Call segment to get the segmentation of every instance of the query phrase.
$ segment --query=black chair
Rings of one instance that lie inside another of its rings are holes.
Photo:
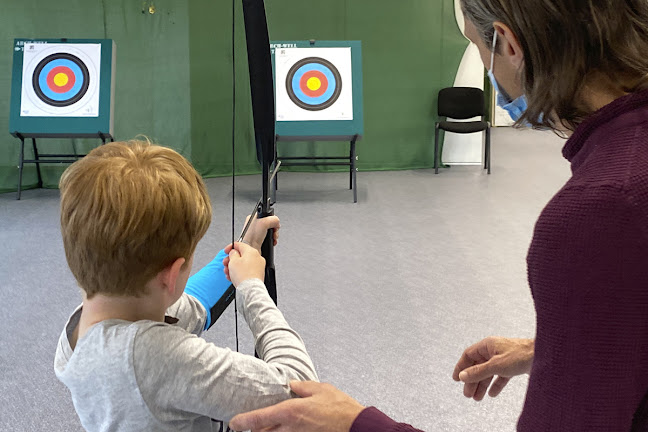
[[[435,174],[438,174],[440,158],[439,133],[440,129],[448,132],[464,134],[485,131],[486,135],[484,162],[484,169],[487,169],[489,175],[491,172],[490,153],[490,123],[484,120],[485,110],[485,105],[484,94],[481,89],[469,87],[451,87],[440,90],[438,96],[438,113],[439,117],[449,117],[455,119],[468,119],[473,117],[482,116],[482,121],[460,122],[442,121],[436,122],[435,133],[435,149],[434,158]]]

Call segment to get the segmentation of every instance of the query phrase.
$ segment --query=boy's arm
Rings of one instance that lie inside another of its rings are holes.
[[[270,298],[264,285],[259,279],[244,281],[237,290],[239,309],[247,321],[253,333],[260,359],[221,348],[174,327],[158,324],[139,332],[134,345],[134,364],[136,380],[143,398],[156,417],[167,417],[173,413],[190,412],[225,421],[239,413],[272,405],[292,397],[289,382],[293,380],[318,380],[313,364],[300,337],[287,323]]]
[[[203,306],[198,300],[191,296],[184,293],[183,294],[176,303],[169,307],[165,313],[167,317],[174,318],[178,320],[176,324],[173,320],[165,319],[165,322],[172,324],[187,331],[188,332],[197,335],[201,334],[205,326],[207,312]]]
[[[184,295],[173,305],[167,311],[167,315],[180,319],[177,325],[192,333],[199,335],[205,329],[211,325],[211,309],[224,294],[231,285],[224,272],[223,260],[228,256],[222,249],[212,261],[191,277],[187,282]]]
[[[298,370],[303,372],[298,379],[303,380],[318,380],[314,367],[301,338],[289,325],[281,312],[276,306],[270,297],[264,283],[258,279],[249,279],[238,285],[237,291],[237,303],[239,311],[243,316],[252,332],[255,343],[255,349],[259,357],[268,363],[272,363],[276,356],[284,353],[282,344],[287,343],[299,348],[291,353],[292,357],[283,360]]]
[[[189,279],[184,292],[200,303],[205,310],[203,316],[203,326],[199,328],[195,325],[194,316],[195,301],[184,296],[169,309],[166,313],[179,319],[178,325],[195,334],[200,334],[202,330],[210,328],[212,322],[211,311],[214,305],[220,300],[231,285],[224,271],[223,261],[229,255],[222,249],[213,260]],[[275,245],[277,244],[280,222],[278,216],[271,216],[257,220],[256,215],[244,237],[245,242],[259,251],[269,229],[274,229],[274,235],[273,240]]]

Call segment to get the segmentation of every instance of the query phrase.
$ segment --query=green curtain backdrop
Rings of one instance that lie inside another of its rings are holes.
[[[117,47],[115,122],[116,139],[129,139],[140,133],[177,150],[192,161],[200,173],[206,177],[231,175],[232,98],[232,2],[220,0],[31,0],[3,0],[0,12],[0,192],[16,190],[19,140],[9,136],[8,125],[13,39],[17,37],[36,38],[109,38],[115,40]],[[325,2],[283,0],[266,2],[271,39],[362,40],[363,46],[365,137],[358,145],[359,170],[409,169],[429,167],[433,164],[432,144],[436,115],[436,95],[439,89],[452,85],[460,61],[467,44],[456,25],[453,0],[329,0]],[[236,0],[236,172],[242,174],[258,172],[253,141],[249,83],[241,2]],[[280,143],[280,155],[337,155],[349,152],[346,143]],[[50,153],[72,152],[72,140],[40,140],[38,150]],[[42,165],[45,187],[55,187],[65,166]],[[26,188],[36,184],[35,165],[26,165],[23,183]],[[98,144],[98,140],[75,140],[76,148],[83,153]]]

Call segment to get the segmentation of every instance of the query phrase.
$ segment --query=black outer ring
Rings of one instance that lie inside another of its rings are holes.
[[[41,100],[49,105],[57,107],[62,107],[69,106],[79,101],[86,93],[89,87],[89,73],[85,64],[77,57],[68,53],[54,53],[42,59],[36,67],[33,74],[32,83],[35,93]],[[50,62],[59,59],[66,59],[75,63],[81,70],[83,77],[83,83],[79,92],[71,98],[61,101],[57,101],[50,98],[45,95],[40,88],[39,81],[39,75],[43,68]]]
[[[293,102],[294,103],[301,108],[310,111],[319,111],[328,108],[334,104],[340,96],[342,89],[342,83],[340,74],[336,67],[329,61],[318,57],[309,57],[301,60],[294,64],[289,71],[286,78],[286,88],[288,95]],[[332,96],[326,101],[317,105],[313,105],[307,104],[300,100],[294,93],[292,87],[292,81],[297,70],[308,63],[318,63],[328,68],[333,73],[336,83],[336,87]]]

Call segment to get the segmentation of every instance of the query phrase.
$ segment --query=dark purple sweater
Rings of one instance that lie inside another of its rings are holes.
[[[621,432],[648,431],[648,279],[648,90],[618,99],[591,116],[580,125],[563,149],[563,154],[571,163],[572,177],[547,205],[538,219],[528,255],[528,276],[537,314],[537,329],[534,360],[524,408],[518,424],[518,432],[546,431]],[[374,409],[367,409],[359,416],[350,432],[416,431],[411,427],[394,422]]]

